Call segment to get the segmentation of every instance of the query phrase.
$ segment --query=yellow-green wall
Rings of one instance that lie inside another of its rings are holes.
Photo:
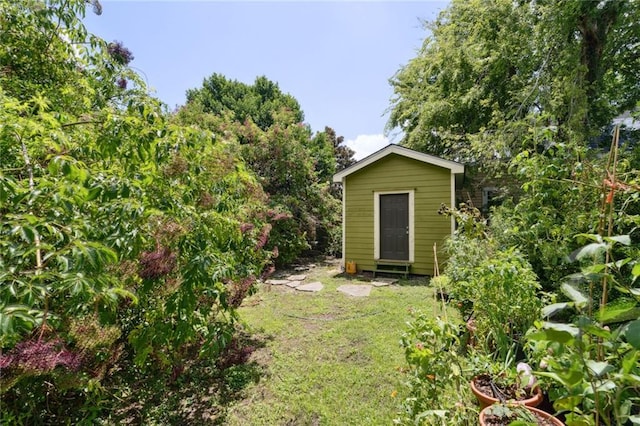
[[[390,154],[374,163],[345,177],[344,192],[344,228],[345,235],[344,258],[346,262],[355,261],[359,270],[374,270],[374,193],[388,191],[414,191],[415,210],[414,235],[415,240],[414,262],[410,271],[415,274],[432,275],[434,266],[433,245],[436,241],[438,248],[438,261],[442,264],[441,248],[445,239],[451,232],[451,218],[437,214],[442,203],[451,205],[451,170],[394,154]]]

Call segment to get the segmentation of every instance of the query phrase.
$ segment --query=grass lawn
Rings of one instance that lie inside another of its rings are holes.
[[[399,340],[410,317],[409,310],[415,308],[428,312],[434,309],[433,290],[425,285],[425,280],[400,280],[399,284],[386,287],[373,288],[369,297],[352,297],[336,291],[340,285],[362,283],[339,276],[336,263],[320,263],[308,271],[306,282],[321,281],[325,288],[317,293],[300,292],[284,286],[262,286],[256,294],[244,301],[240,314],[248,333],[259,348],[252,353],[250,362],[259,367],[261,374],[242,391],[242,398],[236,399],[228,409],[225,424],[234,425],[339,425],[348,424],[389,425],[395,417],[399,402],[404,395],[402,367],[405,363]]]

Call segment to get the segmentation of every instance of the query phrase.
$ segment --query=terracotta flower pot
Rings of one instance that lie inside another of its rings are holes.
[[[476,387],[475,383],[476,377],[470,383],[471,389],[474,394],[477,398],[482,409],[493,404],[499,402],[499,399],[492,396],[484,393]],[[535,387],[533,391],[533,395],[530,398],[519,400],[512,401],[524,405],[531,407],[536,407],[541,403],[543,399],[543,395],[541,390],[539,387]]]
[[[533,407],[529,406],[525,406],[526,408],[545,420],[547,420],[547,424],[557,426],[565,426],[564,423],[559,420],[552,415],[548,413]],[[480,426],[487,426],[486,417],[489,413],[488,412],[492,407],[488,406],[483,408],[479,415],[479,422]]]

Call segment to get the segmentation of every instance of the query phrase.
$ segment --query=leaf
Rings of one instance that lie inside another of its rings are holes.
[[[543,318],[547,318],[552,316],[556,313],[573,306],[573,302],[563,302],[561,303],[556,303],[546,306],[542,309],[542,316]]]
[[[561,287],[562,292],[574,302],[577,307],[581,308],[587,305],[588,301],[587,297],[582,294],[581,292],[571,285],[567,283],[563,283]]]
[[[573,339],[572,334],[566,331],[555,330],[551,329],[543,330],[529,334],[527,339],[534,341],[546,341],[563,343],[567,343]]]
[[[640,349],[640,320],[636,320],[629,323],[626,328],[624,333],[628,343],[632,345],[636,349]]]
[[[579,233],[581,234],[577,234],[576,237],[580,237],[584,238],[588,240],[594,241],[598,243],[602,243],[603,239],[602,238],[599,234],[595,234]]]
[[[632,422],[634,424],[640,425],[640,415],[633,415],[628,418],[628,421]]]
[[[604,240],[607,241],[622,244],[628,246],[631,244],[631,240],[629,235],[619,235],[621,236],[604,237]]]
[[[86,201],[91,201],[97,198],[100,194],[102,190],[102,188],[100,187],[94,187],[89,190],[85,198]]]
[[[137,305],[139,300],[137,296],[133,293],[128,290],[127,290],[123,288],[115,287],[108,290],[112,293],[124,299],[129,299],[133,305]]]
[[[595,391],[598,392],[606,392],[608,393],[614,391],[617,387],[616,383],[610,380],[605,380],[596,386]],[[591,385],[587,388],[586,393],[588,394],[593,393],[593,389],[594,390],[592,385]]]
[[[571,388],[582,381],[584,379],[582,371],[574,369],[569,369],[562,372],[548,372],[540,371],[536,372],[536,376],[546,377],[550,378],[560,383],[567,388]]]
[[[619,269],[621,268],[632,261],[632,259],[630,258],[624,258],[615,262],[614,263],[615,267]]]
[[[619,322],[626,321],[637,318],[640,314],[640,307],[636,307],[636,303],[632,301],[622,304],[606,305],[603,311],[598,312],[598,317],[599,321],[605,324],[617,323]]]
[[[639,275],[640,277],[640,263],[636,263],[633,267],[632,270],[633,280],[635,280]]]
[[[601,361],[587,360],[586,363],[588,368],[592,371],[595,376],[599,378],[606,374],[615,368],[608,363],[609,362]]]
[[[544,322],[543,325],[544,329],[553,330],[566,332],[570,334],[575,337],[580,333],[579,328],[571,324],[558,323],[548,322]]]
[[[569,260],[572,262],[577,260],[581,260],[586,257],[590,257],[597,256],[605,252],[607,248],[607,243],[591,243],[576,250],[569,255]]]
[[[611,332],[599,326],[592,323],[584,325],[580,325],[581,328],[588,333],[594,336],[603,338],[604,339],[609,339],[611,336]]]
[[[640,352],[636,351],[630,351],[622,360],[621,364],[623,373],[628,375],[637,364],[638,360],[640,356]]]

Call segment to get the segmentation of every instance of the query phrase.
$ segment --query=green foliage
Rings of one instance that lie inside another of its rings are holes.
[[[492,234],[502,246],[516,245],[527,257],[545,290],[555,290],[567,275],[578,271],[578,264],[567,262],[567,254],[577,249],[582,243],[575,235],[597,232],[600,220],[598,207],[609,190],[603,191],[603,179],[607,178],[604,171],[606,158],[602,158],[584,148],[558,144],[552,146],[542,155],[525,150],[513,158],[510,168],[519,181],[524,183],[516,202],[507,202],[494,210],[491,219]],[[627,234],[638,227],[638,211],[637,194],[628,193],[614,200],[613,234]],[[636,161],[631,150],[620,150],[620,163],[617,169],[621,177],[633,173]]]
[[[218,115],[230,113],[233,121],[243,123],[250,121],[256,124],[264,132],[278,121],[274,114],[284,109],[293,116],[296,123],[302,122],[304,118],[303,113],[297,100],[291,95],[282,93],[277,83],[272,82],[264,76],[257,77],[253,85],[248,85],[235,80],[230,80],[219,74],[215,73],[204,80],[202,89],[192,89],[187,91],[187,102],[200,104],[206,112]]]
[[[537,375],[550,378],[556,385],[550,393],[555,409],[567,412],[567,425],[624,424],[628,421],[637,423],[640,404],[640,342],[638,338],[640,327],[640,318],[637,313],[640,305],[640,291],[619,278],[627,271],[626,265],[637,259],[625,258],[608,264],[600,263],[598,253],[612,253],[616,245],[629,245],[630,239],[626,236],[603,238],[597,235],[591,235],[593,242],[576,251],[573,259],[592,258],[592,262],[583,265],[581,273],[571,276],[573,282],[580,280],[591,281],[591,292],[586,294],[571,284],[565,283],[562,288],[569,301],[548,306],[544,311],[548,318],[563,310],[570,309],[577,313],[571,323],[547,322],[538,321],[527,337],[533,350],[533,356],[540,360],[541,371]],[[606,302],[600,306],[599,315],[595,315],[593,299],[587,294],[593,294],[593,286],[599,284],[605,287],[612,286],[621,292],[632,296],[633,302],[615,308],[615,314],[609,314],[609,306]],[[619,318],[615,326],[604,325],[603,319],[608,317]],[[635,278],[639,274],[631,271]]]
[[[513,244],[518,246],[527,256],[545,289],[551,290],[560,279],[576,269],[565,262],[566,253],[578,248],[573,235],[582,232],[594,232],[598,222],[595,202],[598,198],[600,189],[596,181],[603,176],[598,175],[594,164],[583,157],[587,154],[584,149],[570,149],[560,144],[547,155],[538,155],[525,151],[516,156],[512,161],[511,167],[516,173],[518,179],[526,183],[522,186],[523,191],[516,204],[506,203],[495,210],[492,219],[493,234],[504,244]]]
[[[529,335],[529,339],[535,346],[538,356],[542,357],[543,371],[535,372],[538,376],[550,378],[557,385],[550,390],[550,397],[554,402],[554,409],[567,412],[567,425],[596,424],[596,417],[604,424],[623,424],[636,414],[640,401],[640,388],[638,362],[640,358],[638,347],[630,344],[628,339],[630,327],[637,326],[636,321],[612,331],[584,317],[578,317],[573,325],[539,322],[536,329]]]
[[[508,354],[521,345],[520,339],[539,315],[541,306],[538,294],[540,288],[537,279],[525,257],[515,248],[500,249],[492,239],[469,238],[464,233],[453,236],[447,243],[449,258],[444,272],[450,279],[448,290],[451,301],[456,304],[464,319],[469,319],[475,338],[487,353],[492,353],[500,359],[505,359]]]
[[[471,278],[469,299],[474,301],[473,308],[478,339],[491,351],[495,351],[500,359],[504,359],[509,351],[521,344],[520,339],[540,314],[541,303],[538,294],[540,288],[535,275],[526,259],[515,249],[497,251],[493,256],[483,261],[474,271]]]
[[[399,424],[423,424],[432,425],[457,424],[475,424],[477,417],[477,411],[463,402],[465,394],[469,399],[469,363],[463,354],[464,344],[460,339],[464,325],[456,321],[446,321],[421,312],[413,312],[413,319],[409,322],[407,331],[403,334],[401,342],[409,368],[408,372],[410,393],[402,405],[401,417],[395,421]]]
[[[483,260],[487,259],[496,249],[495,245],[491,240],[485,239],[469,238],[463,234],[456,234],[446,241],[447,261],[444,274],[449,277],[453,283],[460,283],[469,281],[473,272]],[[453,288],[449,290],[456,292]]]
[[[20,412],[30,422],[52,415],[53,422],[88,422],[100,413],[103,397],[101,383],[123,354],[134,359],[142,373],[173,370],[183,362],[188,347],[214,359],[230,340],[237,309],[274,254],[264,248],[273,219],[264,203],[268,199],[257,179],[237,154],[239,148],[235,140],[217,140],[207,131],[177,124],[168,118],[159,101],[147,95],[142,81],[126,66],[133,55],[119,43],[108,44],[86,32],[80,20],[88,3],[83,0],[1,2],[0,105],[0,246],[0,336],[2,379],[3,416],[8,419]],[[64,407],[68,398],[80,402],[72,417],[65,417]]]
[[[417,55],[390,80],[395,92],[388,125],[389,129],[399,128],[404,133],[403,144],[415,149],[457,160],[472,161],[485,165],[494,160],[503,160],[525,149],[535,150],[544,147],[545,142],[535,135],[542,129],[556,129],[558,142],[576,141],[584,146],[618,115],[635,107],[640,95],[635,77],[640,65],[632,50],[640,38],[637,22],[640,9],[635,1],[579,2],[527,1],[515,2],[507,0],[479,1],[458,0],[452,2],[428,28],[431,32]]]
[[[274,216],[281,219],[275,221],[267,247],[279,253],[275,261],[279,264],[290,263],[306,250],[312,249],[326,252],[340,246],[341,233],[334,231],[340,222],[340,208],[329,191],[329,182],[336,169],[336,159],[346,163],[344,148],[332,129],[328,128],[313,136],[309,127],[301,122],[302,114],[296,100],[289,95],[283,95],[275,84],[262,77],[258,78],[253,86],[234,81],[229,81],[222,76],[215,74],[206,80],[202,88],[190,90],[188,94],[189,103],[177,113],[177,122],[196,125],[210,130],[223,139],[235,139],[240,143],[242,156],[250,170],[257,175],[260,184],[269,196],[268,205]],[[267,86],[273,88],[264,92]],[[295,101],[295,107],[288,104]]]

